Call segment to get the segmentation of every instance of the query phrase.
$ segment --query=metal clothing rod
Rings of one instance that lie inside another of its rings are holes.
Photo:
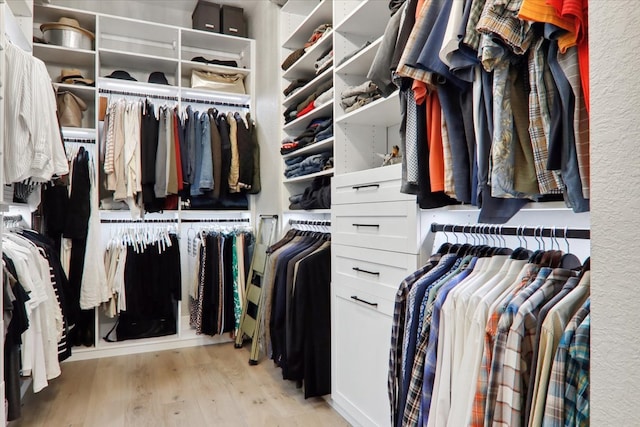
[[[331,226],[331,221],[325,220],[302,220],[290,219],[289,222],[290,225],[316,225],[327,226]]]
[[[101,219],[100,222],[103,223],[109,223],[132,224],[137,224],[158,223],[176,223],[179,221],[176,219],[137,219],[139,220],[133,219]]]
[[[63,138],[64,143],[65,142],[76,143],[84,143],[95,144],[96,140],[95,139],[85,138]]]
[[[547,227],[541,226],[537,227],[523,226],[505,226],[486,224],[480,224],[460,225],[431,223],[431,232],[442,232],[480,234],[510,236],[537,237],[545,237],[575,239],[590,240],[590,229],[576,229],[565,227]]]
[[[143,98],[148,98],[164,100],[178,101],[178,97],[176,96],[162,95],[158,95],[146,93],[132,92],[115,90],[100,88],[99,91],[100,93],[121,95],[126,96],[131,96]]]
[[[209,218],[207,219],[184,219],[180,222],[185,223],[249,223],[251,219],[247,218]]]
[[[247,104],[233,103],[229,102],[217,101],[208,100],[192,98],[185,97],[181,97],[180,100],[185,103],[193,103],[210,105],[214,105],[232,107],[242,108],[249,109],[251,105]]]

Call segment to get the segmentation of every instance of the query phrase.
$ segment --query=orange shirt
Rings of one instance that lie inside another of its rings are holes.
[[[427,133],[428,131],[427,140],[429,152],[429,175],[431,188],[431,192],[443,192],[445,188],[444,181],[444,160],[441,121],[441,116],[442,112],[438,96],[436,91],[432,89],[426,96]]]
[[[588,16],[588,0],[523,0],[518,16],[520,19],[551,24],[568,31],[557,40],[560,52],[564,53],[567,48],[577,45],[582,88],[587,110],[589,112],[589,68],[588,45],[588,32],[587,28]]]

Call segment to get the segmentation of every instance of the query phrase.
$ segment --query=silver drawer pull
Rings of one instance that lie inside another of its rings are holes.
[[[365,224],[353,223],[352,226],[357,227],[367,227],[376,228],[380,228],[380,225],[378,224]]]
[[[361,299],[358,297],[354,295],[350,297],[352,298],[351,299],[355,300],[355,301],[363,303],[373,307],[377,307],[379,305],[376,303],[374,303]]]
[[[378,184],[365,184],[367,185],[362,185],[352,186],[352,189],[356,190],[367,188],[375,188],[377,189],[381,186]]]
[[[380,272],[375,272],[362,269],[358,267],[353,267],[352,269],[357,272],[360,272],[372,275],[380,276]]]

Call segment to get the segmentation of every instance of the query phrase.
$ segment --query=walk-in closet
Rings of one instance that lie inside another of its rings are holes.
[[[636,402],[640,399],[633,254],[638,247],[639,151],[632,145],[640,135],[640,93],[633,79],[637,69],[639,9],[630,1],[553,0],[0,0],[0,253],[2,257],[3,354],[0,387],[5,426],[136,426],[140,425],[476,427],[637,426]]]

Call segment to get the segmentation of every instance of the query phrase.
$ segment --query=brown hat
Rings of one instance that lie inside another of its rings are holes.
[[[70,18],[62,17],[56,22],[43,23],[40,28],[43,32],[48,29],[65,29],[72,28],[77,30],[83,33],[88,36],[93,40],[95,39],[95,34],[81,27],[79,23],[76,19]]]
[[[76,69],[62,69],[58,81],[59,83],[74,84],[81,84],[89,86],[94,86],[94,81],[90,79],[83,77],[80,70]]]

